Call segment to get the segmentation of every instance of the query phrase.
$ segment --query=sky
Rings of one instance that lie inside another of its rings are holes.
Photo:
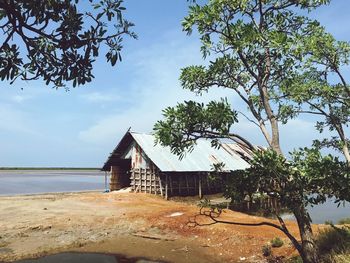
[[[127,19],[135,23],[134,31],[138,34],[138,40],[125,39],[122,54],[123,60],[115,68],[106,63],[104,57],[99,58],[94,65],[95,79],[89,84],[66,91],[62,89],[57,90],[45,85],[41,80],[28,82],[18,81],[11,85],[6,82],[0,82],[0,167],[101,167],[111,152],[129,127],[134,131],[145,133],[152,132],[153,124],[162,118],[161,112],[164,108],[185,100],[194,99],[204,102],[226,96],[233,105],[239,105],[239,101],[231,91],[216,89],[200,97],[182,89],[178,79],[181,68],[191,65],[204,63],[200,51],[200,43],[196,34],[189,36],[182,32],[181,21],[187,13],[188,2],[184,0],[150,0],[146,1],[134,0],[126,0],[124,4],[127,9],[125,15]],[[331,4],[313,12],[311,16],[318,19],[338,40],[350,41],[350,19],[348,13],[350,9],[350,0],[333,0]],[[290,151],[295,147],[310,145],[310,141],[320,135],[314,130],[312,120],[299,118],[291,121],[281,128],[281,141],[284,152]],[[255,126],[241,117],[240,123],[234,126],[234,130],[256,144],[266,145],[264,139]],[[346,78],[350,79],[350,70],[346,69]]]

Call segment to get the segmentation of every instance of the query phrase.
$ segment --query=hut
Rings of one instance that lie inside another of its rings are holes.
[[[161,195],[167,199],[169,196],[198,195],[202,197],[203,194],[216,193],[222,191],[222,181],[231,171],[245,169],[249,167],[248,161],[251,157],[251,152],[236,144],[223,144],[218,148],[213,148],[209,140],[198,140],[192,152],[188,153],[180,160],[179,157],[171,152],[169,147],[165,147],[155,143],[155,139],[153,135],[139,133],[128,131],[117,145],[104,164],[101,170],[110,173],[110,190],[116,190],[130,186],[133,192],[143,192]],[[219,179],[213,181],[209,179],[211,173],[213,169],[213,164],[224,163],[224,168]]]

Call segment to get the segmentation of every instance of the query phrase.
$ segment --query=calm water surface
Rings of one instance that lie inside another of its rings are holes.
[[[7,195],[30,194],[54,192],[70,192],[75,191],[98,190],[105,190],[105,179],[104,172],[96,171],[66,171],[54,170],[46,171],[42,170],[38,171],[0,171],[0,195]]]
[[[348,202],[337,207],[337,204],[334,203],[333,199],[329,199],[323,204],[322,204],[312,207],[308,207],[308,211],[311,217],[314,224],[322,224],[326,222],[324,221],[332,221],[335,225],[340,219],[349,218],[350,218],[350,203]],[[288,219],[295,220],[294,216],[290,214],[286,214],[282,216],[284,219]]]
[[[63,171],[59,170],[41,171],[0,171],[0,195],[9,195],[30,194],[54,192],[71,192],[78,191],[97,190],[101,191],[105,190],[105,176],[104,172],[96,171]],[[350,203],[347,203],[339,207],[330,200],[329,200],[324,204],[309,208],[309,211],[314,223],[323,223],[327,220],[330,220],[336,223],[343,218],[350,218]],[[285,218],[291,218],[288,214]],[[107,187],[109,183],[107,180]]]

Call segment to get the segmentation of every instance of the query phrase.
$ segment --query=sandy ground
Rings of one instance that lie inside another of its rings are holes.
[[[32,258],[65,251],[78,251],[121,254],[131,257],[142,257],[152,260],[160,260],[166,262],[265,262],[261,252],[261,247],[277,236],[281,237],[285,242],[285,246],[273,250],[274,255],[291,256],[294,252],[289,242],[282,233],[270,227],[246,227],[231,225],[218,224],[193,228],[188,225],[189,219],[198,212],[198,206],[176,201],[166,201],[159,197],[145,194],[123,193],[89,193],[53,194],[22,196],[0,197],[0,261],[9,262],[26,258]],[[266,219],[226,210],[223,219],[241,222],[260,222]],[[297,234],[297,229],[293,222],[288,223],[292,233]]]

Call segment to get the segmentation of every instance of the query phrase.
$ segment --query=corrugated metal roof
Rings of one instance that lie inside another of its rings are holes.
[[[170,147],[165,147],[158,144],[155,146],[155,138],[153,135],[130,132],[130,133],[138,145],[142,148],[145,153],[160,170],[164,172],[192,172],[211,171],[213,168],[213,164],[220,163],[225,163],[224,170],[227,171],[245,169],[249,167],[249,164],[233,151],[229,151],[222,147],[218,149],[213,148],[209,140],[198,140],[192,152],[188,152],[181,161],[178,156],[170,152]]]

